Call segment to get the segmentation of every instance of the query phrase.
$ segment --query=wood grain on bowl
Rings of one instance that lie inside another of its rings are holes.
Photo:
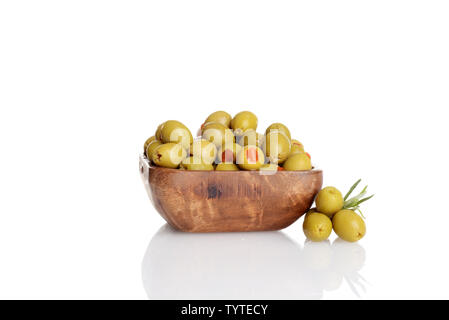
[[[322,185],[322,170],[296,171],[279,171],[274,174],[263,175],[256,171],[190,171],[156,167],[151,164],[145,156],[140,156],[140,172],[150,198],[155,207],[160,214],[171,226],[182,231],[193,232],[223,232],[279,230],[291,225],[309,209]]]

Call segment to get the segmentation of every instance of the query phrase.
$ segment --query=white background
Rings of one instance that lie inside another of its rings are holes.
[[[0,2],[0,298],[162,298],[166,297],[329,298],[370,298],[449,298],[448,212],[448,178],[449,36],[449,5],[447,1],[188,1],[4,1]],[[186,235],[169,230],[150,203],[138,173],[138,157],[145,139],[153,134],[159,123],[170,118],[182,121],[194,132],[210,112],[223,109],[233,114],[248,109],[258,114],[261,133],[272,121],[288,124],[293,136],[304,143],[316,166],[324,170],[325,184],[345,190],[359,177],[377,195],[364,206],[368,233],[359,244],[303,244],[302,219],[281,233]]]

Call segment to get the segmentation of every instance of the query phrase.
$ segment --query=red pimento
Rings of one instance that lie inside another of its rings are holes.
[[[278,166],[277,171],[283,171],[286,170],[282,167]]]
[[[258,159],[258,150],[254,148],[248,148],[246,151],[246,157],[248,161],[248,163],[257,163]]]
[[[309,153],[305,152],[306,154],[309,158],[310,160],[311,158],[311,157]]]
[[[222,152],[222,157],[221,157],[222,162],[228,162],[226,163],[233,162],[234,160],[234,154],[232,150],[226,149],[228,150],[226,150]]]

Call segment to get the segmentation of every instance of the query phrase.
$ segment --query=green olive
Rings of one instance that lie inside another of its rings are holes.
[[[240,152],[242,148],[243,147],[238,144],[234,143],[229,143],[229,144],[222,146],[218,148],[217,157],[217,162],[220,163],[220,162],[227,163],[231,163],[235,162],[236,158],[236,155]]]
[[[186,170],[195,171],[213,171],[215,167],[211,164],[202,162],[201,159],[196,157],[190,156],[182,161],[181,166],[183,168]]]
[[[239,167],[236,164],[232,163],[220,163],[216,166],[215,170],[218,171],[239,171]]]
[[[329,186],[322,189],[318,194],[315,200],[317,210],[329,216],[331,216],[342,209],[344,203],[342,194],[337,188]]]
[[[305,216],[306,217],[309,215],[313,213],[317,213],[318,212],[316,208],[312,208],[308,210]]]
[[[159,166],[170,168],[177,168],[181,162],[187,155],[186,151],[181,144],[171,143],[168,143],[157,146],[153,152],[152,159],[155,164]]]
[[[325,215],[320,213],[311,213],[306,216],[304,220],[303,227],[304,232],[307,238],[312,241],[317,242],[322,241],[327,239],[331,233],[332,229],[332,223],[330,219]]]
[[[208,117],[204,123],[215,122],[221,123],[222,124],[229,128],[232,119],[231,115],[224,111],[216,111],[208,116]]]
[[[215,122],[206,123],[203,127],[202,132],[202,137],[207,140],[215,144],[217,148],[218,148],[224,145],[228,145],[234,142],[234,135],[231,130],[227,127],[220,123]]]
[[[291,135],[289,129],[284,124],[280,123],[272,123],[266,130],[265,135],[267,135],[272,131],[280,131],[284,133],[288,138],[290,141],[291,139]]]
[[[307,213],[306,216],[312,213],[318,213],[326,215],[328,217],[332,220],[332,218],[333,214],[328,214],[321,212],[320,212],[315,208],[310,209]]]
[[[256,116],[256,115],[249,111],[244,111],[239,113],[233,118],[231,122],[231,126],[234,131],[235,135],[239,136],[241,135],[248,130],[256,130],[257,128],[258,120]]]
[[[280,166],[279,168],[278,164],[270,163],[266,164],[263,164],[260,168],[259,170],[262,171],[275,172],[279,171]]]
[[[148,159],[152,160],[152,158],[154,151],[158,146],[162,145],[162,143],[158,140],[153,140],[147,147],[146,151],[145,153]]]
[[[195,140],[192,144],[190,148],[190,154],[194,156],[195,157],[200,158],[203,163],[211,164],[215,161],[217,154],[217,150],[216,146],[212,143],[204,139],[199,139],[201,140]]]
[[[242,134],[238,139],[238,144],[242,146],[253,145],[255,145],[261,148],[262,148],[263,145],[265,140],[265,136],[253,130],[248,130]]]
[[[287,171],[300,171],[311,170],[312,168],[311,161],[309,157],[304,153],[295,153],[297,154],[290,155],[285,162],[284,161],[283,168]]]
[[[275,163],[282,164],[287,158],[290,153],[291,147],[291,143],[289,138],[282,132],[278,130],[272,130],[267,134],[264,145],[264,150],[266,155],[269,159],[271,163]]]
[[[187,127],[179,121],[174,120],[170,120],[165,122],[161,130],[162,141],[165,143],[181,143],[184,148],[188,149],[190,145],[193,141],[193,137],[191,133]]]
[[[146,140],[144,144],[144,153],[146,156],[146,150],[148,146],[151,142],[155,140],[155,136],[152,136]]]
[[[297,140],[293,139],[291,141],[291,151],[290,153],[291,155],[297,153],[304,153],[304,147],[302,143]]]
[[[344,240],[351,242],[355,242],[361,239],[365,236],[366,232],[366,226],[364,221],[358,214],[351,210],[339,210],[334,216],[332,220],[333,224],[334,230],[339,237]]]
[[[248,170],[258,170],[265,162],[265,158],[263,152],[258,146],[245,146],[237,155],[236,161],[238,165],[241,169]]]
[[[157,128],[156,133],[155,131],[155,136],[156,140],[158,140],[162,141],[162,129],[165,123],[166,122],[161,123]]]

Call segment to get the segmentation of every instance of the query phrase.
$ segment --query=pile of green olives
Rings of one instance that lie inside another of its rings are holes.
[[[366,224],[360,215],[354,211],[360,210],[359,205],[373,196],[362,198],[366,193],[366,186],[360,194],[352,198],[348,199],[351,193],[361,180],[355,183],[344,197],[337,188],[330,186],[323,188],[318,194],[315,200],[316,207],[309,210],[305,217],[303,225],[303,230],[307,238],[312,241],[317,242],[327,240],[333,229],[338,236],[343,240],[350,242],[357,242],[365,236],[366,232]]]
[[[297,140],[291,138],[291,133],[287,126],[281,123],[272,123],[263,133],[257,132],[258,120],[257,116],[249,111],[242,111],[233,117],[225,111],[215,111],[206,118],[198,132],[198,137],[194,138],[190,130],[181,122],[174,120],[165,121],[158,126],[154,135],[146,140],[144,144],[144,154],[153,164],[163,167],[184,170],[205,170],[228,171],[248,170],[269,171],[295,171],[312,170],[311,156],[305,151],[302,143]]]

